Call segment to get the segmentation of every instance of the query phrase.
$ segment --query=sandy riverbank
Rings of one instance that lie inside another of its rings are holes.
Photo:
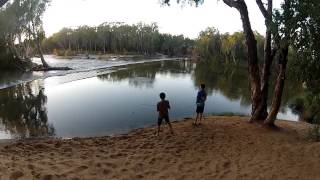
[[[173,179],[284,179],[320,179],[320,143],[307,142],[305,136],[307,125],[303,123],[298,123],[279,120],[277,125],[281,127],[278,131],[269,130],[247,123],[247,117],[211,117],[206,119],[203,125],[198,127],[193,127],[190,120],[174,123],[175,135],[170,135],[166,127],[159,138],[154,135],[155,129],[151,128],[139,129],[128,134],[116,137],[87,138],[83,139],[27,141],[14,143],[0,146],[0,179],[80,179]]]

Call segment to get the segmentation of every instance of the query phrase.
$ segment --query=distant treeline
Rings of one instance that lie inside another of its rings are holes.
[[[140,23],[132,25],[116,22],[112,23],[104,23],[96,27],[82,26],[74,29],[70,28],[64,28],[50,37],[45,39],[42,43],[43,48],[46,53],[54,53],[58,55],[72,55],[76,53],[135,53],[139,54],[152,55],[156,53],[162,53],[171,56],[200,56],[207,59],[219,57],[223,62],[239,64],[239,59],[246,60],[246,51],[245,38],[243,32],[236,32],[232,34],[227,33],[221,34],[216,28],[208,28],[200,33],[198,38],[194,40],[187,38],[182,35],[174,35],[159,33],[158,27],[155,23],[149,24]],[[256,36],[258,48],[258,53],[259,57],[263,58],[263,53],[264,37],[256,32]]]
[[[246,62],[247,58],[247,48],[245,42],[245,36],[243,32],[235,32],[232,34],[227,33],[221,34],[217,29],[213,28],[208,28],[204,31],[200,32],[199,36],[196,42],[195,49],[198,55],[204,58],[209,59],[219,59],[224,62],[228,64],[238,64],[242,61]],[[264,46],[264,37],[257,32],[255,32],[255,35],[257,43],[258,55],[259,59],[263,60]]]
[[[76,53],[135,53],[147,55],[152,55],[156,53],[162,53],[171,56],[184,56],[190,54],[194,45],[195,41],[180,35],[176,36],[176,35],[165,34],[159,33],[158,27],[156,23],[148,24],[139,23],[132,25],[116,22],[114,23],[104,23],[96,27],[85,26],[81,26],[75,29],[65,28],[43,41],[42,46],[46,53],[55,53],[59,55],[70,55]]]

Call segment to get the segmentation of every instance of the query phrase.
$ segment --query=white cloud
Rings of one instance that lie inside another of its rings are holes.
[[[158,0],[52,0],[51,4],[48,8],[44,15],[44,28],[47,35],[51,35],[64,27],[75,27],[81,25],[89,25],[93,26],[98,25],[104,22],[112,22],[117,21],[131,24],[136,23],[141,21],[146,23],[157,22],[161,32],[175,34],[182,34],[192,38],[196,38],[201,30],[203,30],[207,27],[212,26],[217,28],[222,32],[232,32],[242,30],[242,26],[239,14],[236,10],[225,5],[222,1],[212,0],[206,0],[203,5],[196,8],[187,5],[183,7],[174,3],[170,7],[161,5]],[[263,34],[265,30],[263,18],[254,0],[247,0],[249,12],[253,29]],[[282,0],[274,0],[277,8]]]

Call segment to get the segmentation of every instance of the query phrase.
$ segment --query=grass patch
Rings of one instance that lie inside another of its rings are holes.
[[[311,140],[312,141],[314,141],[319,142],[320,140],[320,122],[318,118],[317,118],[315,119],[314,119],[313,123],[310,128],[308,132],[307,138]]]

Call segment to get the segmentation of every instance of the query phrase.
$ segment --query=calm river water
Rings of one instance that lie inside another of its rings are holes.
[[[125,65],[113,68],[96,70],[93,78],[90,71],[51,77],[17,85],[0,90],[0,139],[5,139],[54,136],[66,138],[110,135],[116,133],[123,133],[138,128],[155,124],[157,116],[155,104],[159,101],[158,94],[162,91],[166,93],[172,107],[170,114],[171,119],[180,120],[186,117],[194,117],[195,107],[195,97],[200,83],[207,83],[208,98],[205,109],[206,114],[234,113],[246,115],[250,113],[250,100],[246,69],[218,67],[212,63],[193,63],[189,61],[161,61],[130,65]],[[293,86],[286,87],[281,112],[277,118],[292,120],[298,120],[297,116],[291,112],[287,105],[290,99]]]

